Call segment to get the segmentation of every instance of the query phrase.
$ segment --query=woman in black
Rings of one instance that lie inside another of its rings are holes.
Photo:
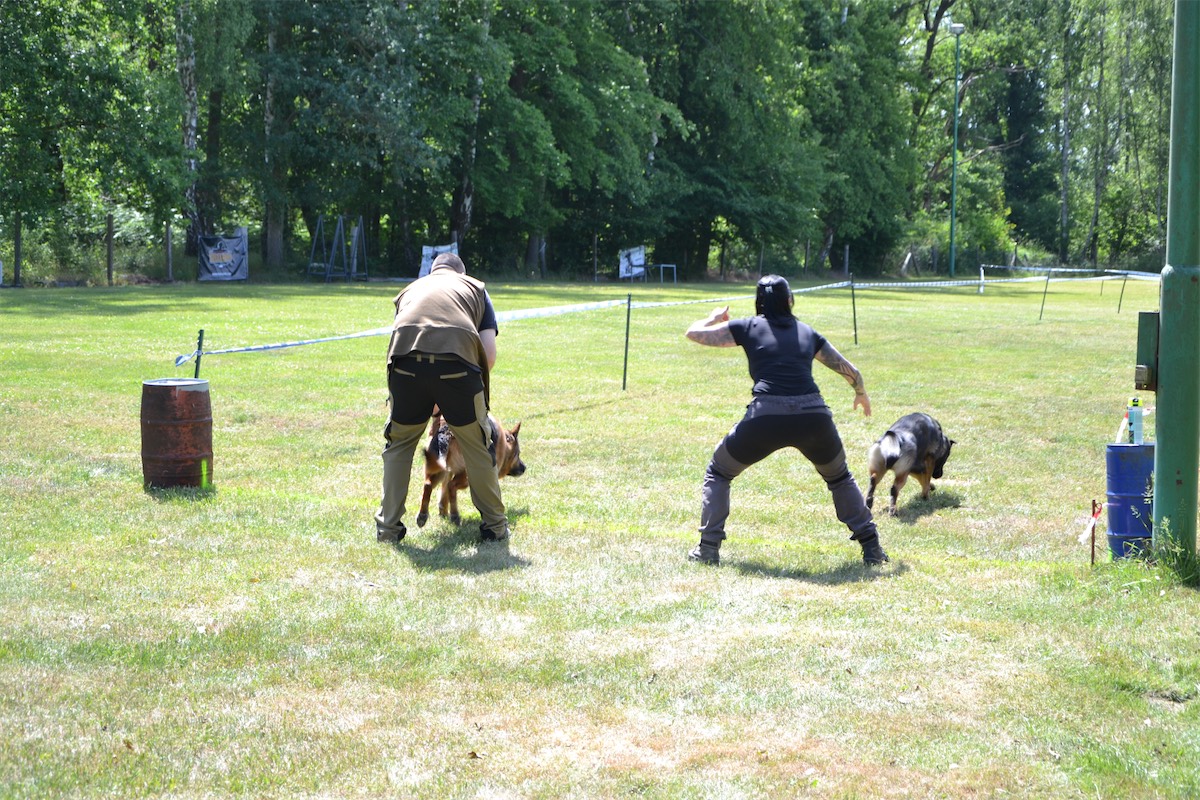
[[[753,396],[745,415],[724,438],[715,450],[703,480],[700,542],[689,554],[689,560],[718,565],[720,543],[726,538],[724,528],[729,512],[730,482],[752,464],[785,447],[795,447],[813,464],[831,491],[837,518],[851,530],[851,539],[859,542],[866,565],[879,565],[889,560],[880,543],[872,515],[848,468],[844,449],[831,414],[812,376],[813,359],[844,377],[855,390],[854,409],[861,406],[866,417],[872,412],[861,373],[822,336],[792,315],[793,297],[786,279],[769,274],[758,281],[755,317],[730,320],[727,306],[690,325],[685,336],[699,344],[722,347],[741,346],[746,353],[750,374],[754,381]]]

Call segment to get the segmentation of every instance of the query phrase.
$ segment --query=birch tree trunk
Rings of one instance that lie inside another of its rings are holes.
[[[1070,27],[1068,22],[1064,20],[1062,61],[1063,65],[1063,78],[1061,124],[1062,133],[1061,149],[1060,223],[1058,257],[1060,265],[1068,262],[1070,219],[1069,215],[1070,157],[1070,132],[1071,128],[1070,107],[1070,78],[1071,74],[1070,49]]]
[[[472,97],[472,114],[469,136],[464,148],[462,171],[454,191],[450,219],[452,235],[461,248],[472,223],[473,202],[474,194],[473,174],[478,145],[478,127],[483,89],[483,78],[481,74],[476,74],[474,79],[475,87]],[[490,36],[490,17],[485,17],[482,22],[482,37],[485,43]]]
[[[478,123],[480,112],[482,92],[482,76],[477,75],[475,79],[476,89],[472,99],[472,120],[469,138],[465,147],[462,172],[459,182],[455,189],[451,214],[451,228],[454,239],[461,246],[470,228],[473,208],[474,186],[472,177],[477,151]]]
[[[1093,149],[1093,207],[1088,230],[1081,247],[1080,258],[1095,267],[1098,263],[1098,229],[1100,209],[1106,187],[1109,158],[1108,106],[1105,94],[1105,76],[1107,4],[1101,6],[1098,34],[1099,39],[1098,46],[1099,68],[1097,82],[1095,87],[1097,115],[1099,122],[1099,141]]]
[[[280,158],[273,152],[277,136],[276,103],[276,77],[272,72],[265,75],[264,98],[264,169],[268,179],[264,191],[265,220],[264,263],[269,268],[282,267],[284,260],[284,239],[285,207],[281,191],[286,175]],[[267,50],[272,62],[278,46],[277,18],[273,12],[268,12]]]
[[[176,45],[177,70],[184,100],[182,132],[182,142],[185,155],[185,163],[189,178],[185,192],[183,212],[189,223],[186,233],[185,253],[189,255],[198,254],[198,238],[205,233],[204,225],[196,199],[198,175],[197,141],[199,111],[194,30],[196,16],[190,0],[181,0],[177,10]]]

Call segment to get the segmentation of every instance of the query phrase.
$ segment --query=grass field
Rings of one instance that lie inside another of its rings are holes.
[[[467,502],[461,529],[437,519],[396,546],[374,541],[386,393],[382,336],[203,359],[214,415],[214,490],[143,491],[138,413],[143,379],[192,376],[173,359],[192,350],[202,327],[207,350],[338,335],[387,325],[396,285],[241,285],[3,290],[0,302],[0,797],[826,798],[897,797],[1193,798],[1200,794],[1200,597],[1166,568],[1108,557],[1102,517],[1094,567],[1080,535],[1105,489],[1105,454],[1132,390],[1137,311],[1158,308],[1156,284],[1052,283],[1040,322],[1043,283],[905,291],[827,291],[797,296],[797,310],[863,371],[875,412],[869,420],[851,410],[852,392],[837,375],[817,369],[860,484],[868,446],[901,414],[925,409],[959,442],[931,502],[905,489],[898,517],[877,520],[892,564],[868,570],[836,520],[824,484],[798,454],[779,453],[737,479],[721,568],[686,563],[698,519],[700,481],[711,450],[747,404],[750,384],[741,350],[697,347],[681,335],[712,303],[632,310],[627,387],[623,391],[624,307],[502,324],[492,408],[507,424],[519,420],[527,474],[502,483],[515,533],[509,545],[477,544],[478,517]],[[499,312],[611,298],[666,302],[750,296],[752,285],[491,285]],[[752,314],[752,299],[736,299],[732,314]]]

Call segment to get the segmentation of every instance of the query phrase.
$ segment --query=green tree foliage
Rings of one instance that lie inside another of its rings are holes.
[[[709,264],[709,251],[718,221],[727,220],[730,230],[748,241],[794,238],[810,227],[825,177],[817,136],[804,109],[797,104],[807,53],[796,49],[796,18],[789,4],[751,2],[682,2],[667,22],[674,46],[661,52],[652,67],[656,89],[678,109],[687,126],[674,128],[655,148],[655,168],[674,176],[670,212],[657,239],[658,258],[679,263],[687,275],[701,275]]]
[[[414,274],[421,246],[457,239],[476,269],[551,276],[613,270],[617,249],[642,243],[687,277],[756,269],[760,260],[798,271],[800,250],[811,244],[817,266],[840,271],[847,247],[856,275],[896,268],[906,250],[947,251],[951,179],[955,41],[946,24],[962,22],[957,215],[958,253],[1147,266],[1160,262],[1164,238],[1173,4],[1156,0],[408,0],[333,0],[265,3],[254,0],[0,0],[0,256],[21,233],[60,244],[58,259],[70,262],[72,242],[95,240],[111,210],[128,236],[159,237],[163,222],[187,216],[193,235],[247,225],[261,235],[267,264],[282,269],[303,259],[319,215],[363,217],[375,273]]]
[[[21,224],[34,233],[40,226],[61,260],[67,259],[73,230],[95,236],[103,229],[105,216],[120,205],[129,211],[163,219],[170,202],[181,190],[176,118],[162,113],[162,102],[171,108],[173,75],[164,62],[163,44],[144,15],[158,12],[154,3],[113,3],[105,5],[81,1],[1,0],[0,5],[0,165],[0,213],[17,236]]]
[[[892,248],[900,234],[916,175],[916,155],[906,141],[909,122],[901,81],[903,57],[900,48],[902,29],[890,15],[891,3],[871,1],[858,4],[853,14],[838,15],[839,8],[817,1],[803,3],[804,14],[798,27],[809,60],[800,105],[812,114],[825,156],[824,192],[815,207],[821,224],[822,249],[839,263],[846,244],[869,270]]]

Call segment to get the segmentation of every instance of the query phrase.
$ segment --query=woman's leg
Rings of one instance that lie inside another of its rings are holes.
[[[863,496],[848,467],[844,449],[832,417],[813,414],[811,424],[804,426],[806,434],[797,441],[796,446],[812,463],[827,485],[832,497],[837,517],[851,532],[851,539],[859,542],[862,547],[864,562],[871,564],[879,564],[889,560],[879,543],[877,529],[870,509],[866,506]]]
[[[688,556],[693,560],[718,564],[720,543],[726,538],[725,525],[730,509],[730,483],[747,468],[781,447],[776,436],[772,432],[774,426],[763,419],[744,418],[736,424],[717,447],[706,470],[702,486],[702,502],[700,526],[700,543]]]

